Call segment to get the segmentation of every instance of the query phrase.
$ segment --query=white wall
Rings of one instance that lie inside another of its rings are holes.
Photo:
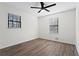
[[[39,20],[38,19],[39,23],[39,37],[42,38],[52,40],[58,41],[66,43],[75,44],[75,38],[76,40],[75,35],[75,18],[76,14],[75,13],[75,9],[73,9],[71,10],[65,11],[51,15],[43,16],[38,18]],[[59,34],[50,34],[49,31],[49,19],[53,18],[51,17],[59,17]],[[60,38],[58,40],[53,38],[57,38],[55,37]]]
[[[79,55],[79,4],[77,4],[76,9],[76,47]]]
[[[37,19],[34,15],[34,14],[29,11],[30,10],[26,11],[19,10],[16,8],[14,8],[10,6],[4,4],[0,4],[0,49],[6,47],[14,45],[20,43],[31,40],[37,38],[37,31],[38,27],[37,29],[38,24],[37,23]],[[21,17],[22,25],[21,29],[8,29],[8,13],[17,14],[15,15],[20,15]]]

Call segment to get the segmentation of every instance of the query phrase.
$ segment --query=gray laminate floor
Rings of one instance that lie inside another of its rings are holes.
[[[39,39],[41,38],[37,39],[26,42],[13,46],[6,48],[0,50],[0,55],[3,56],[77,56],[77,52],[75,46],[76,45],[74,45],[63,43],[53,41],[44,39]]]

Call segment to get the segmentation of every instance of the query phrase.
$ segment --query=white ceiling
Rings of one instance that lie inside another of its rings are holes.
[[[6,4],[19,9],[27,11],[25,10],[29,10],[33,12],[38,16],[42,16],[55,13],[58,12],[70,9],[75,8],[76,2],[56,2],[56,6],[50,7],[46,9],[50,10],[50,12],[47,12],[44,10],[39,13],[36,13],[40,10],[38,9],[34,9],[30,8],[31,6],[36,7],[40,7],[40,3],[38,2],[8,2],[4,3]],[[44,2],[46,6],[47,5],[53,4],[53,2]]]

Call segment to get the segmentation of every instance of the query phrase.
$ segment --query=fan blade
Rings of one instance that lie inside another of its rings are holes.
[[[43,10],[45,10],[49,12],[49,10],[45,9]]]
[[[43,10],[39,10],[38,13],[39,13]]]
[[[52,7],[50,6],[55,6],[57,4],[53,4],[45,7],[44,8]]]
[[[30,8],[41,9],[40,7],[39,7],[32,7]]]

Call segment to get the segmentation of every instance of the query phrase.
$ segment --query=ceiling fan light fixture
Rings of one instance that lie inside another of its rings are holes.
[[[48,11],[46,12],[51,12],[47,9],[45,9],[56,5],[56,3],[46,6],[45,7],[45,3],[44,2],[40,2],[41,6],[42,7],[30,7],[36,9],[41,9],[37,12],[39,13],[43,10]]]

